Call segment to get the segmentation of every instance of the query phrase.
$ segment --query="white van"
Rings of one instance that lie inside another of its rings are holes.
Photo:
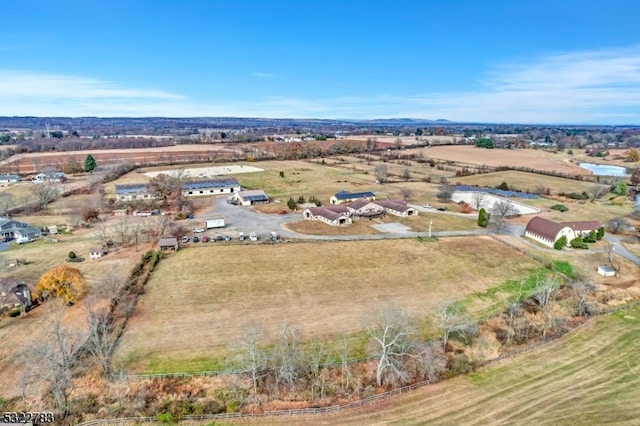
[[[257,241],[258,239],[258,237],[256,233],[255,232],[251,232],[250,235],[250,240],[253,241]]]
[[[243,232],[239,232],[238,237],[238,238],[240,241],[244,241],[245,237],[244,233]]]
[[[31,238],[27,237],[20,237],[16,239],[16,243],[19,244],[23,244],[33,242],[33,241]]]
[[[276,232],[271,232],[271,239],[272,241],[276,241],[278,238],[278,236]]]

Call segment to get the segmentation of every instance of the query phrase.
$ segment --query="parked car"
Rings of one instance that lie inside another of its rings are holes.
[[[240,241],[244,241],[245,240],[245,236],[243,232],[239,232],[238,238]]]
[[[215,236],[215,240],[218,241],[223,241],[224,239],[222,235],[218,234]]]
[[[193,232],[196,233],[201,233],[205,231],[203,228],[193,228]]]
[[[279,215],[284,215],[289,213],[290,212],[286,209],[283,209],[279,211],[278,212]]]
[[[422,207],[427,209],[431,209],[432,207],[431,205],[427,204],[423,204]]]
[[[199,242],[200,240],[198,236],[194,236],[192,240],[195,243]]]
[[[258,237],[256,233],[255,232],[251,232],[250,235],[250,240],[253,241],[257,241],[258,239]]]
[[[271,232],[271,239],[272,241],[276,241],[278,238],[278,236],[276,232]]]
[[[205,243],[208,242],[209,242],[210,239],[209,236],[205,235],[203,235],[201,239],[201,241]]]
[[[436,209],[439,211],[446,211],[446,208],[441,207]]]
[[[188,243],[190,240],[191,239],[187,236],[183,236],[182,241],[182,243]]]
[[[225,241],[229,241],[231,240],[231,236],[229,235],[225,235],[224,238]]]

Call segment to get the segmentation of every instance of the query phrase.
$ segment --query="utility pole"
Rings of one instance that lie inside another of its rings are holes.
[[[432,219],[430,219],[429,225],[428,238],[431,239],[432,235],[431,228],[432,230]]]

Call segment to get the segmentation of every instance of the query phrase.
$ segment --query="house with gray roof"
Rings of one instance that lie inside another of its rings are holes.
[[[0,232],[4,240],[5,239],[10,239],[17,238],[16,231],[18,231],[29,227],[29,225],[23,222],[18,221],[13,219],[3,218],[0,217]]]
[[[223,178],[221,179],[213,179],[193,181],[184,183],[182,185],[181,191],[183,196],[188,197],[193,197],[224,194],[231,194],[239,192],[241,188],[239,182],[234,178]]]
[[[356,200],[345,205],[349,211],[352,216],[365,217],[376,217],[382,215],[384,212],[384,208],[377,202],[373,202],[365,198],[361,198]],[[337,204],[338,206],[341,204]]]
[[[247,190],[243,191],[240,191],[235,194],[235,199],[240,205],[245,206],[250,206],[252,205],[269,203],[269,198],[264,191],[260,190]]]
[[[32,306],[32,290],[24,281],[11,278],[0,280],[0,308],[10,309],[23,306],[26,310]]]
[[[0,185],[6,185],[12,183],[16,183],[20,181],[20,176],[16,174],[3,174],[5,175],[0,175]]]
[[[136,183],[132,184],[127,184],[115,185],[116,201],[125,201],[148,200],[156,199],[157,195],[153,193],[147,183]]]

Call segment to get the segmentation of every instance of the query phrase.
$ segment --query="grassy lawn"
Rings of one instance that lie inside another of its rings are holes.
[[[427,318],[438,304],[460,299],[469,294],[484,291],[509,279],[527,276],[540,267],[528,258],[488,238],[454,238],[422,243],[414,240],[324,242],[222,247],[203,246],[183,249],[163,260],[150,280],[124,335],[114,359],[133,372],[200,371],[215,367],[229,350],[229,346],[247,323],[254,322],[272,333],[278,325],[289,323],[299,328],[303,337],[331,338],[343,333],[358,333],[367,314],[382,304],[389,303],[408,308],[418,319]],[[424,333],[432,331],[428,321],[424,321]]]
[[[358,425],[365,424],[392,425],[485,425],[489,424],[510,425],[592,425],[605,424],[636,425],[640,408],[640,358],[636,355],[640,349],[640,310],[636,309],[598,318],[559,340],[486,367],[468,376],[463,376],[433,385],[362,408],[319,417],[294,417],[285,422],[280,419],[252,419],[251,424],[278,424],[301,425],[312,423],[320,419],[327,425]]]

